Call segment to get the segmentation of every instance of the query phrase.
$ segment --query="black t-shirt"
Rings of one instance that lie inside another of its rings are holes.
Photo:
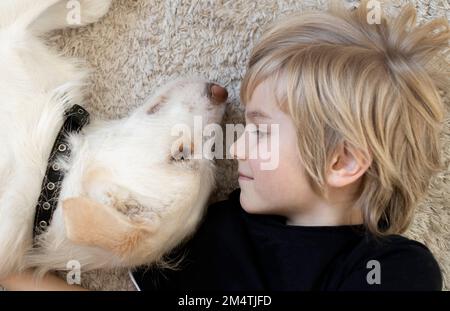
[[[141,267],[132,273],[141,290],[265,290],[442,290],[442,278],[438,263],[424,244],[396,235],[376,240],[362,225],[346,226],[298,226],[286,225],[286,218],[279,216],[250,214],[244,211],[239,202],[240,189],[231,193],[229,199],[209,206],[206,215],[194,236],[186,243],[176,248],[168,257],[173,261],[184,255],[178,270]]]

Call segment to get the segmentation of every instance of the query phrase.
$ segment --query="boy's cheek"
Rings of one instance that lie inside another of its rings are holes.
[[[282,175],[280,175],[278,170],[260,170],[255,173],[254,178],[251,185],[255,193],[263,200],[267,202],[271,201],[273,198],[277,197],[282,190],[284,186],[284,179]]]

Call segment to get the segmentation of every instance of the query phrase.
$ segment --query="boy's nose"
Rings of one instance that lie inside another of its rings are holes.
[[[227,90],[223,87],[214,83],[208,83],[207,87],[207,91],[208,97],[209,98],[214,102],[219,104],[223,103],[227,100],[228,96],[228,94]]]

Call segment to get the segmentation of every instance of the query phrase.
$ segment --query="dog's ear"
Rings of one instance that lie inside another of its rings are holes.
[[[78,197],[69,199],[63,201],[62,205],[66,232],[68,239],[75,243],[83,245],[96,246],[106,249],[123,258],[127,257],[145,237],[152,234],[157,229],[149,224],[135,223],[131,222],[126,216],[118,211],[114,208],[99,203],[87,197]]]

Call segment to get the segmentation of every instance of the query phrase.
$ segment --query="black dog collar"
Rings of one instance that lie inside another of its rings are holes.
[[[74,105],[65,112],[65,120],[63,125],[58,134],[52,149],[48,162],[46,173],[43,180],[41,191],[36,208],[33,235],[33,239],[46,230],[46,229],[50,224],[54,210],[55,210],[59,199],[62,181],[64,177],[64,172],[55,160],[62,155],[68,157],[70,153],[69,145],[67,141],[67,133],[78,132],[89,122],[89,113],[82,107],[78,105]]]

